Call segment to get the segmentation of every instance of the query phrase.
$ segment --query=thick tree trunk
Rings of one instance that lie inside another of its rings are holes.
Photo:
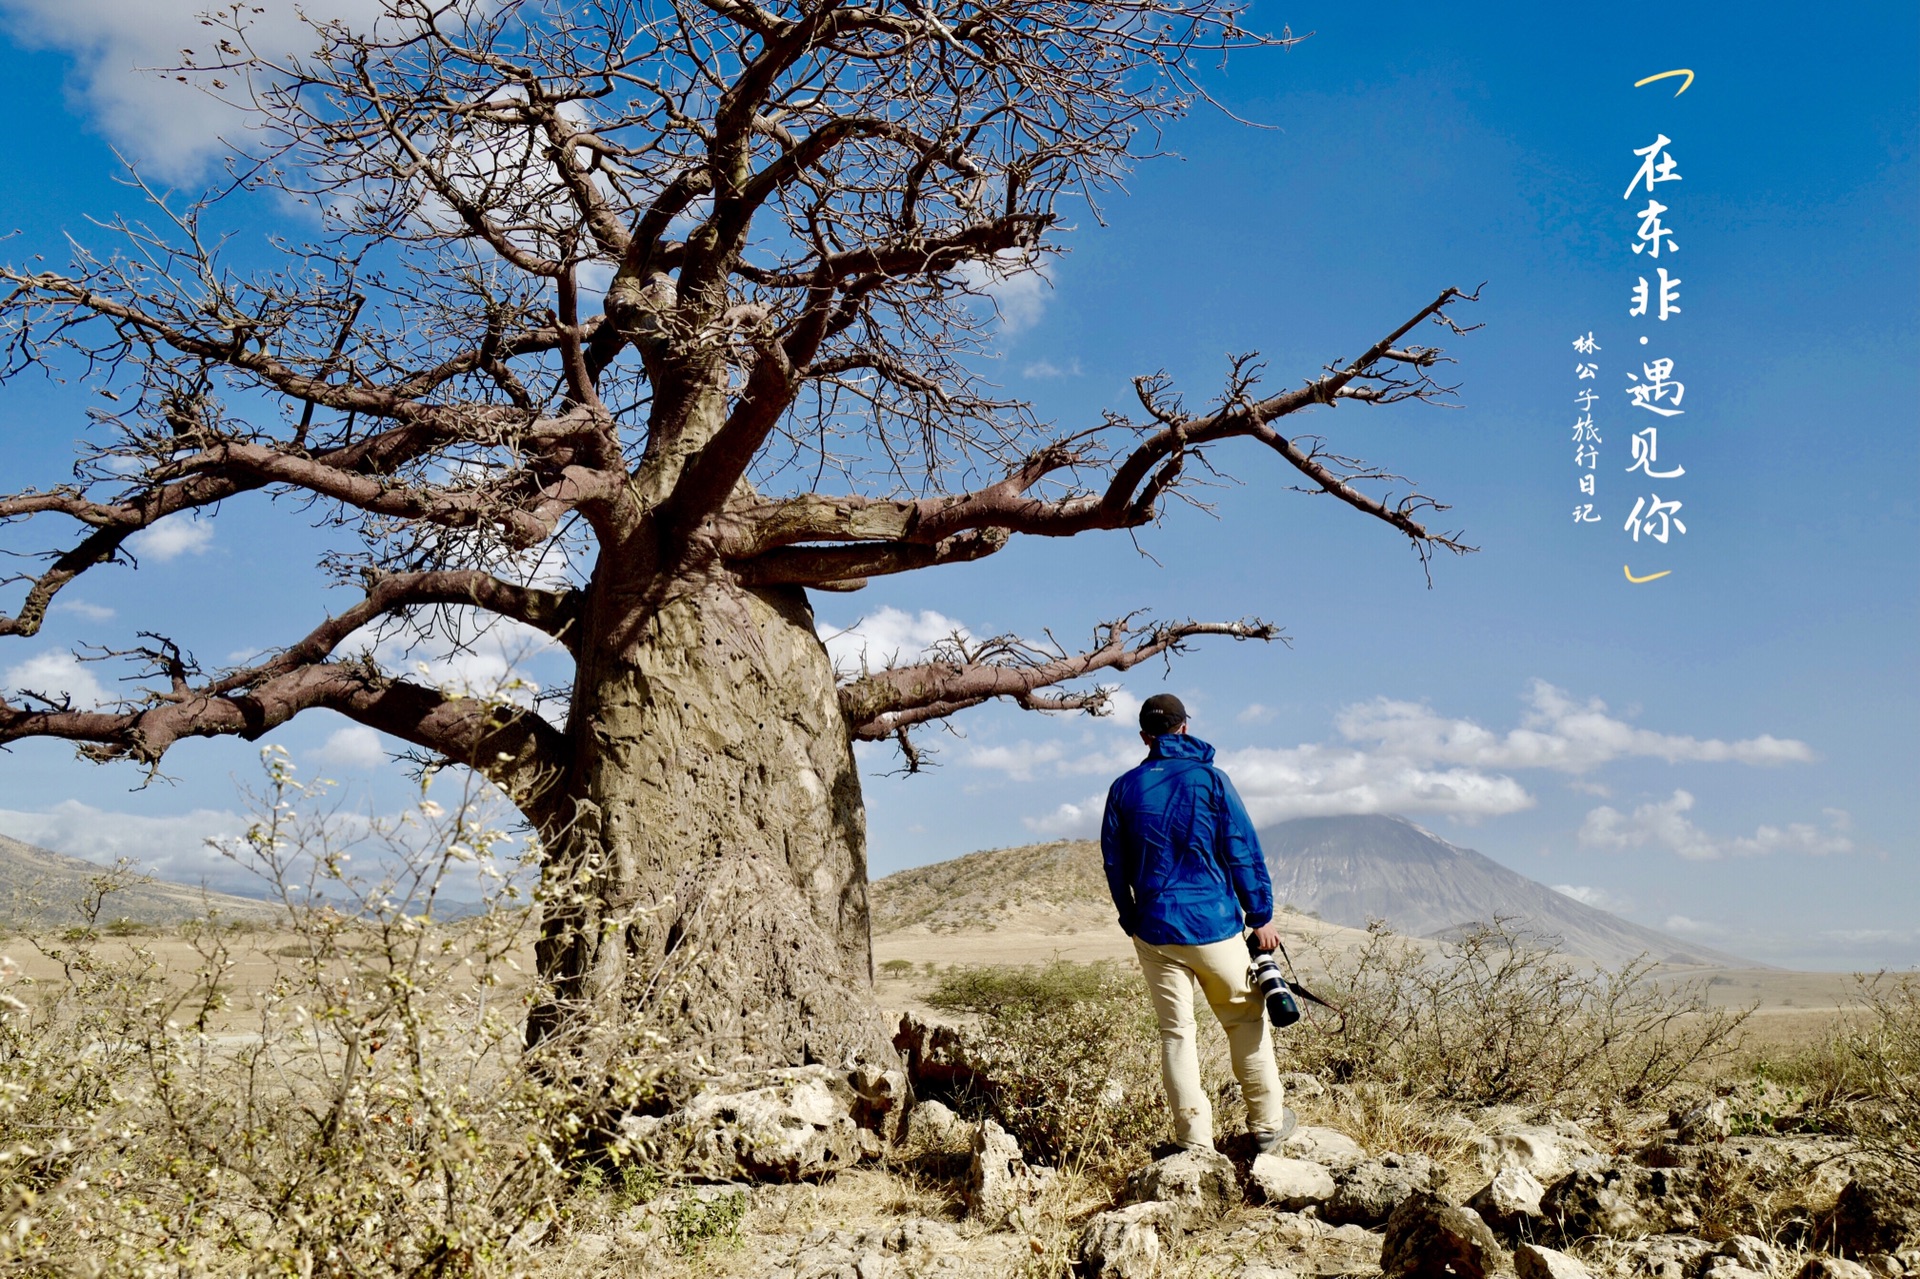
[[[665,605],[625,652],[596,651],[580,660],[572,723],[576,754],[561,814],[549,820],[539,965],[553,997],[533,1011],[528,1036],[536,1044],[558,1033],[625,1054],[645,1044],[648,1059],[716,1068],[886,1058],[891,1050],[873,994],[862,797],[848,734],[837,704],[834,675],[802,590],[747,592],[715,586]]]

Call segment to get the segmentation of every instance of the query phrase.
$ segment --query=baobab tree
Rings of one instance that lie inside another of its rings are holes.
[[[910,730],[999,697],[1037,711],[1103,710],[1107,691],[1086,681],[1207,637],[1274,638],[1268,622],[1108,621],[1085,651],[959,637],[925,657],[837,675],[816,632],[809,594],[1000,554],[1020,537],[1065,537],[1151,525],[1225,446],[1272,450],[1316,491],[1395,529],[1422,555],[1467,547],[1428,526],[1430,499],[1378,495],[1394,478],[1281,427],[1307,410],[1439,397],[1438,349],[1411,340],[1465,296],[1448,287],[1365,350],[1269,395],[1243,359],[1210,409],[1191,413],[1167,377],[1139,378],[1135,407],[1056,428],[982,378],[995,285],[1058,252],[1068,210],[1086,211],[1204,93],[1192,63],[1292,41],[1245,30],[1234,0],[897,0],[393,0],[371,30],[315,23],[314,55],[289,59],[250,46],[244,6],[219,17],[181,75],[242,108],[247,119],[222,190],[109,226],[114,244],[77,250],[68,269],[6,268],[7,375],[46,370],[101,390],[72,480],[0,497],[0,518],[46,553],[0,621],[0,636],[34,636],[59,592],[82,575],[129,562],[128,538],[159,523],[265,501],[340,529],[341,544],[318,566],[352,601],[251,664],[211,668],[154,632],[102,645],[145,675],[132,697],[100,708],[19,689],[0,702],[0,742],[65,738],[90,759],[155,767],[182,738],[261,735],[321,707],[486,776],[515,804],[544,851],[535,1040],[606,1009],[709,1061],[797,1062],[887,1051],[872,998],[863,806],[851,743],[895,739],[914,759]],[[534,627],[572,657],[563,710],[442,687],[380,667],[368,643],[383,627],[467,629],[492,617]],[[239,210],[285,212],[290,197],[309,208],[292,241],[249,247],[224,235]]]

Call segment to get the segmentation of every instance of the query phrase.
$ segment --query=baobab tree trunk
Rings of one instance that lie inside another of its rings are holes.
[[[542,823],[548,851],[538,963],[552,996],[529,1019],[529,1040],[536,1044],[559,1032],[628,1051],[651,1030],[675,1061],[730,1067],[883,1059],[892,1051],[872,991],[864,816],[858,776],[831,669],[803,591],[794,588],[754,591],[716,585],[659,607],[636,640],[581,657],[570,728],[575,757],[555,812]]]

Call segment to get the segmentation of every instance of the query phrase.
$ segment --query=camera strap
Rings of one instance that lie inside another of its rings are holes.
[[[1340,1034],[1345,1032],[1347,1021],[1347,1014],[1341,1007],[1319,996],[1306,987],[1300,980],[1283,941],[1278,948],[1287,966],[1289,987],[1300,997],[1329,1010],[1340,1018]]]

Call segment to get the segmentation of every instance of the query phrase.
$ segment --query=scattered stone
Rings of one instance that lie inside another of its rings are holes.
[[[1550,1186],[1541,1203],[1547,1231],[1564,1240],[1593,1235],[1631,1237],[1662,1232],[1688,1232],[1698,1227],[1701,1216],[1701,1174],[1694,1170],[1629,1166],[1575,1171]]]
[[[1772,1245],[1752,1235],[1739,1234],[1731,1237],[1720,1246],[1716,1257],[1729,1259],[1743,1268],[1763,1272],[1770,1272],[1780,1265],[1780,1255]]]
[[[1489,1183],[1467,1201],[1467,1206],[1474,1209],[1494,1230],[1507,1235],[1531,1234],[1542,1218],[1541,1202],[1546,1189],[1525,1167],[1511,1166],[1497,1171]]]
[[[970,1150],[972,1135],[971,1126],[939,1100],[926,1100],[917,1103],[907,1116],[906,1143],[913,1150],[931,1153],[958,1154]]]
[[[953,1096],[963,1088],[984,1084],[984,1078],[969,1057],[961,1031],[957,1026],[908,1013],[903,1015],[893,1043],[906,1062],[906,1077],[917,1093],[935,1092]]]
[[[1389,1153],[1378,1159],[1356,1164],[1337,1174],[1335,1195],[1323,1205],[1321,1215],[1331,1223],[1376,1226],[1387,1221],[1399,1204],[1415,1193],[1438,1193],[1445,1179],[1445,1172],[1426,1156]]]
[[[1473,1210],[1455,1206],[1430,1193],[1418,1192],[1403,1199],[1388,1219],[1380,1260],[1381,1271],[1394,1279],[1480,1279],[1507,1266],[1507,1257],[1492,1232]]]
[[[1860,1167],[1839,1194],[1833,1210],[1832,1239],[1838,1250],[1855,1255],[1891,1254],[1913,1244],[1920,1244],[1920,1189],[1899,1183],[1888,1170],[1869,1165]]]
[[[1046,1181],[1047,1171],[1031,1168],[1026,1163],[1016,1140],[991,1119],[982,1122],[974,1133],[966,1196],[968,1215],[993,1227],[1005,1225],[1033,1200]]]
[[[1730,1106],[1725,1098],[1714,1098],[1694,1105],[1684,1110],[1677,1109],[1669,1113],[1669,1123],[1675,1130],[1676,1141],[1683,1145],[1706,1145],[1725,1141],[1731,1136],[1732,1122]]]
[[[1336,1171],[1347,1168],[1364,1161],[1368,1158],[1368,1152],[1350,1137],[1333,1129],[1313,1126],[1300,1126],[1285,1140],[1281,1153],[1287,1157],[1310,1160]]]
[[[1626,1247],[1626,1256],[1634,1261],[1633,1273],[1643,1273],[1657,1279],[1689,1279],[1700,1266],[1703,1260],[1716,1250],[1713,1244],[1687,1235],[1664,1234],[1634,1241]]]
[[[933,1253],[949,1252],[958,1246],[961,1237],[952,1228],[941,1222],[923,1218],[912,1218],[886,1230],[881,1237],[882,1246],[889,1251],[899,1253],[922,1251]]]
[[[1514,1261],[1517,1279],[1592,1279],[1590,1272],[1581,1262],[1559,1251],[1529,1243],[1523,1243],[1515,1250]]]
[[[1336,1189],[1334,1177],[1323,1165],[1307,1160],[1264,1154],[1256,1157],[1252,1166],[1252,1179],[1267,1204],[1286,1211],[1297,1211],[1310,1205],[1323,1203],[1332,1198]]]
[[[1255,1261],[1246,1263],[1234,1274],[1233,1279],[1299,1279],[1298,1273],[1290,1268]]]
[[[1287,1072],[1279,1075],[1284,1095],[1290,1098],[1312,1099],[1324,1096],[1327,1090],[1323,1082],[1315,1075],[1304,1072]]]
[[[1753,1269],[1742,1265],[1732,1258],[1721,1256],[1709,1257],[1697,1279],[1768,1279],[1767,1272]]]
[[[1889,1254],[1872,1254],[1862,1259],[1863,1264],[1880,1279],[1904,1279],[1908,1272],[1908,1267],[1899,1257]]]
[[[1490,1173],[1509,1167],[1524,1169],[1545,1186],[1583,1167],[1596,1166],[1604,1161],[1580,1129],[1570,1123],[1556,1126],[1514,1126],[1478,1139],[1483,1170]]]
[[[1077,1272],[1088,1279],[1146,1279],[1157,1271],[1164,1248],[1163,1237],[1179,1233],[1178,1209],[1166,1202],[1141,1202],[1097,1215],[1088,1222],[1077,1248]]]
[[[898,1127],[898,1114],[908,1093],[905,1077],[900,1071],[846,1070],[814,1065],[730,1076],[711,1081],[682,1109],[660,1117],[633,1116],[622,1121],[622,1134],[636,1151],[658,1164],[715,1179],[796,1180],[837,1171],[878,1152]]]
[[[1140,1168],[1128,1178],[1124,1198],[1129,1202],[1161,1202],[1174,1206],[1183,1224],[1215,1220],[1240,1202],[1241,1195],[1233,1162],[1214,1150],[1184,1150]]]
[[[1829,1256],[1816,1256],[1808,1260],[1795,1279],[1873,1279],[1872,1273],[1865,1267],[1855,1262]]]

